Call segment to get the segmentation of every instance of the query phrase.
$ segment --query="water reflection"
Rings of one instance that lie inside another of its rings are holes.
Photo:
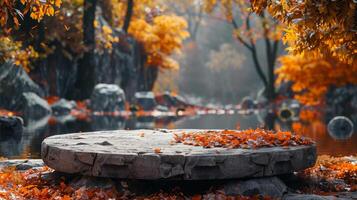
[[[228,114],[223,114],[217,111],[215,114],[207,114],[188,117],[179,117],[171,116],[161,117],[143,116],[139,117],[135,116],[128,117],[112,116],[92,116],[88,119],[82,120],[78,120],[74,118],[58,119],[55,120],[51,118],[46,121],[32,122],[25,129],[22,137],[9,137],[0,139],[0,156],[12,158],[22,158],[26,157],[37,158],[40,156],[40,149],[42,140],[47,137],[52,135],[70,133],[122,129],[142,129],[165,128],[174,129],[172,128],[183,129],[187,128],[206,129],[245,129],[261,127],[269,129],[290,130],[311,138],[317,142],[318,150],[319,154],[342,155],[349,155],[357,153],[357,134],[349,135],[349,138],[338,136],[339,139],[344,138],[343,140],[339,140],[329,135],[326,125],[329,119],[326,119],[326,114],[322,112],[310,111],[309,110],[301,111],[300,118],[291,118],[288,120],[279,116],[270,110],[263,110],[259,111],[254,111],[242,114],[237,112]],[[356,129],[352,132],[356,133]]]

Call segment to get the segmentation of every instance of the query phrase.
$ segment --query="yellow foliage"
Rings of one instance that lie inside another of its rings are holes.
[[[139,41],[143,43],[145,51],[148,57],[147,62],[147,66],[154,66],[163,68],[176,69],[178,68],[178,63],[173,59],[169,57],[172,53],[179,53],[182,46],[183,40],[189,36],[189,33],[185,30],[187,29],[187,25],[186,21],[182,18],[174,15],[162,15],[154,18],[152,24],[142,19],[137,19],[132,21],[128,31],[135,38]]]
[[[47,1],[39,0],[20,0],[21,4],[23,4],[24,9],[20,10],[16,9],[16,0],[4,0],[6,1],[0,0],[0,26],[4,31],[6,33],[12,30],[8,27],[10,19],[13,23],[16,28],[20,25],[20,21],[26,13],[30,12],[30,17],[35,20],[39,21],[43,19],[44,16],[54,16],[56,12],[55,9],[60,7],[62,3],[62,0],[45,0]]]
[[[45,4],[42,0],[34,0],[36,1],[30,0],[21,0],[22,4],[31,4],[32,8],[30,16],[31,16],[31,18],[39,21],[43,19],[44,16],[52,16],[55,14],[55,10],[56,6],[58,8],[61,6],[62,2],[61,0],[47,0]]]
[[[302,55],[289,55],[281,57],[280,60],[283,66],[276,71],[279,76],[277,82],[280,83],[283,81],[292,81],[293,83],[292,90],[297,93],[296,98],[303,103],[309,105],[315,105],[323,103],[325,94],[331,86],[339,87],[348,84],[357,84],[357,63],[351,64],[342,63],[333,58],[322,58],[317,55],[306,54]]]
[[[113,43],[117,43],[119,42],[119,38],[113,35],[113,31],[112,28],[106,25],[103,25],[101,28],[101,32],[96,34],[96,38],[97,46],[100,51],[103,51],[104,49],[108,49],[106,50],[110,51],[112,50]],[[95,24],[97,24],[96,22]]]
[[[31,45],[25,48],[23,47],[21,42],[15,42],[8,37],[0,37],[0,62],[8,61],[12,61],[13,62],[18,66],[22,66],[27,72],[30,71],[30,63],[31,59],[36,59],[40,56],[39,55],[34,49]]]

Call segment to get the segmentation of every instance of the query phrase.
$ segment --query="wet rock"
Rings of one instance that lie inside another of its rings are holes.
[[[183,108],[189,105],[183,97],[178,95],[173,95],[168,92],[164,92],[166,93],[159,95],[155,97],[156,100],[159,105],[164,106],[169,108],[173,107],[178,108]]]
[[[353,134],[354,130],[354,126],[352,121],[348,118],[343,116],[336,116],[338,117],[334,117],[328,124],[328,131],[329,135],[336,139],[346,139],[350,138]]]
[[[6,117],[0,116],[0,140],[6,140],[6,138],[12,137],[18,140],[21,139],[23,131],[23,121],[21,118],[17,117]]]
[[[118,130],[113,131],[82,133],[52,136],[47,138],[42,142],[41,155],[45,163],[50,167],[58,171],[72,174],[77,173],[90,176],[119,178],[128,179],[145,179],[149,180],[164,179],[197,180],[231,179],[238,178],[250,178],[272,176],[282,174],[287,174],[313,166],[316,160],[316,145],[300,146],[294,146],[287,148],[278,147],[251,149],[203,148],[204,147],[185,145],[181,143],[171,144],[175,134],[178,130]],[[160,154],[155,150],[160,147]]]
[[[275,198],[281,198],[287,191],[287,187],[279,178],[275,177],[269,177],[267,178],[260,178],[244,180],[237,180],[231,181],[225,184],[224,185],[224,190],[225,194],[234,196],[238,195],[247,196],[251,196],[260,195],[267,196]]]
[[[26,125],[27,123],[26,122],[31,121],[36,121],[44,118],[50,115],[52,111],[48,103],[43,99],[34,93],[30,92],[25,92],[27,93],[23,93],[21,98],[19,102],[17,103],[19,104],[17,108],[16,107],[16,111],[20,112],[24,118]]]
[[[10,160],[0,161],[0,168],[9,167],[15,167],[16,170],[26,170],[41,167],[45,166],[44,165],[43,161],[40,159],[31,159],[29,160],[25,159],[22,159],[18,160]]]
[[[10,110],[14,110],[14,108],[18,107],[20,99],[22,98],[22,94],[27,92],[31,92],[37,95],[43,97],[44,93],[38,85],[32,81],[22,67],[15,66],[14,64],[7,62],[0,66],[0,107],[2,107]]]
[[[91,100],[90,107],[93,111],[104,112],[112,112],[116,111],[123,110],[125,105],[125,96],[124,92],[119,86],[111,84],[100,84],[96,85],[93,92],[91,96]]]
[[[244,97],[241,102],[240,105],[241,105],[241,109],[246,110],[254,109],[255,108],[255,104],[253,99],[250,97]]]
[[[352,199],[357,199],[357,191],[353,191],[355,192],[343,192],[339,193],[336,195],[335,196],[339,198]]]
[[[153,110],[155,109],[157,105],[154,94],[153,92],[136,92],[135,95],[135,103],[138,108],[138,109],[148,111]]]
[[[77,106],[75,101],[69,101],[65,99],[60,99],[60,100],[55,103],[56,104],[51,105],[52,110],[54,115],[58,116],[69,115],[72,109],[75,109],[76,107]]]

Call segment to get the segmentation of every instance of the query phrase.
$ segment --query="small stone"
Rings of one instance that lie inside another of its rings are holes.
[[[51,106],[52,110],[54,115],[59,116],[65,115],[69,115],[72,109],[76,108],[76,106],[77,106],[75,101],[70,101],[63,99],[61,99],[52,105]]]
[[[287,187],[279,178],[275,177],[269,177],[267,178],[259,178],[244,180],[237,180],[229,182],[224,185],[224,191],[226,195],[230,195],[234,196],[238,195],[247,196],[251,196],[260,195],[267,196],[275,198],[281,198],[287,191]]]
[[[154,94],[153,92],[136,92],[135,95],[135,102],[136,106],[143,110],[150,111],[155,109],[157,105]]]
[[[21,159],[19,160],[10,160],[0,161],[0,168],[9,167],[15,167],[17,171],[18,170],[26,170],[34,168],[43,167],[44,165],[43,161],[39,159],[21,160]]]

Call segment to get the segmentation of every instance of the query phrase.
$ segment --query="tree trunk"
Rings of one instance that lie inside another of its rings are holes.
[[[154,87],[154,85],[157,79],[158,75],[158,67],[152,66],[143,66],[142,70],[140,74],[139,81],[139,86],[138,91],[152,91]]]
[[[133,11],[134,4],[134,0],[128,0],[127,4],[127,8],[124,22],[123,26],[123,30],[127,33],[128,29],[130,25],[132,15]]]
[[[83,42],[85,46],[85,51],[82,58],[79,63],[77,74],[77,80],[76,87],[78,96],[74,98],[81,99],[81,100],[89,98],[95,85],[95,62],[94,58],[95,42],[95,29],[94,24],[97,0],[84,0],[83,27]]]

